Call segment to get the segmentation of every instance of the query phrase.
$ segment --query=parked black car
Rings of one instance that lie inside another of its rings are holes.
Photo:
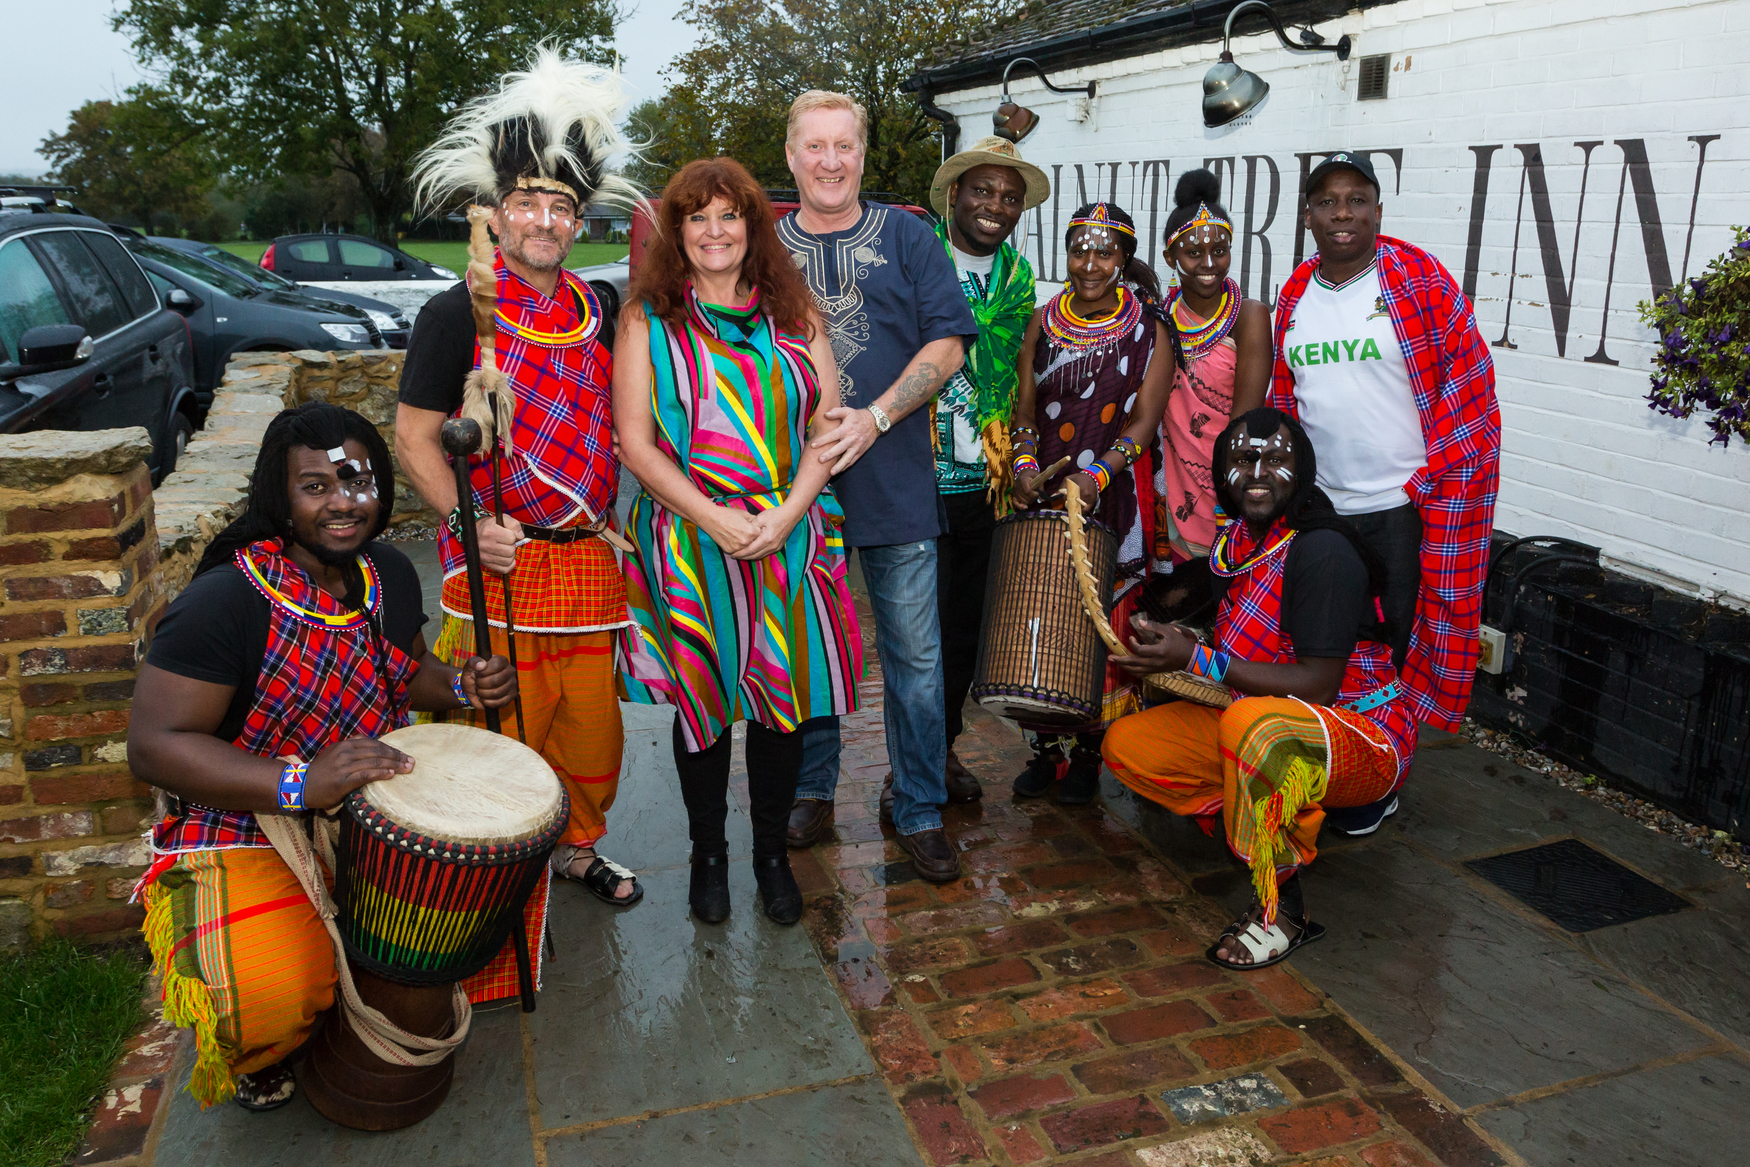
[[[180,315],[167,309],[140,266],[101,221],[40,206],[0,207],[0,432],[42,429],[93,430],[141,426],[153,437],[151,465],[155,480],[170,472],[196,426],[197,402],[192,380],[192,346],[189,327]]]
[[[260,261],[261,266],[293,281],[456,280],[462,278],[450,269],[429,263],[366,237],[354,235],[304,234],[278,237],[272,242]]]
[[[165,304],[186,317],[193,340],[194,373],[203,408],[209,404],[231,354],[246,351],[370,349],[383,347],[380,333],[362,309],[315,299],[301,291],[264,287],[196,255],[137,237],[121,237],[164,298]]]
[[[328,288],[305,288],[273,271],[261,267],[215,244],[193,240],[153,236],[149,240],[160,245],[192,254],[244,278],[266,289],[300,292],[313,300],[351,306],[363,310],[377,328],[385,344],[392,349],[406,349],[412,327],[402,310],[387,302],[342,289]]]

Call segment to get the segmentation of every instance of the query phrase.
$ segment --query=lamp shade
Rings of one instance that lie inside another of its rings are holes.
[[[1028,135],[1037,126],[1039,119],[1035,112],[1025,107],[1021,107],[1009,100],[1003,100],[993,116],[994,133],[998,136],[1017,143]]]
[[[1202,113],[1206,127],[1213,128],[1227,124],[1254,108],[1268,95],[1269,85],[1260,76],[1240,68],[1234,61],[1231,52],[1224,51],[1219,62],[1206,73],[1203,83]]]

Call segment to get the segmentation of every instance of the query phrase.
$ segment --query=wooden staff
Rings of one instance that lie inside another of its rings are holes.
[[[514,620],[511,576],[507,574],[501,580],[504,614],[507,636],[507,655],[514,675],[519,677],[516,638],[516,625]],[[493,508],[496,523],[501,529],[504,525],[504,512],[500,456],[501,446],[495,442],[490,464],[493,494]],[[519,689],[514,699],[514,709],[519,739],[527,745],[527,735]],[[492,404],[496,410],[496,393]]]
[[[469,592],[471,617],[474,625],[476,654],[484,660],[492,657],[490,634],[468,463],[469,456],[480,449],[482,441],[481,427],[473,420],[465,417],[445,420],[440,432],[441,444],[451,460],[456,482],[461,533]],[[499,711],[487,707],[484,711],[488,730],[502,734]]]

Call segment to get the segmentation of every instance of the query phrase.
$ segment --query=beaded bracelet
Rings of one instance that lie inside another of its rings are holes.
[[[304,798],[304,780],[309,763],[301,762],[288,762],[285,767],[279,780],[278,789],[279,808],[283,811],[300,812],[305,809]]]
[[[1093,479],[1099,492],[1104,493],[1109,487],[1113,478],[1112,469],[1102,460],[1091,463],[1083,472]]]
[[[1012,442],[1017,442],[1023,440],[1032,441],[1036,441],[1038,437],[1038,433],[1037,429],[1030,427],[1013,427],[1010,432]],[[1022,439],[1021,435],[1027,435],[1027,439]]]
[[[463,683],[464,668],[459,668],[452,678],[451,685],[452,690],[458,701],[460,706],[466,708],[472,704],[465,691]]]
[[[460,541],[463,537],[461,522],[461,507],[458,503],[448,515],[445,522],[452,535]],[[476,506],[475,511],[476,520],[488,517],[488,512]]]
[[[1187,665],[1187,671],[1216,682],[1222,682],[1231,662],[1230,654],[1214,650],[1207,645],[1199,644],[1194,647],[1190,660]]]
[[[1140,456],[1141,450],[1137,442],[1128,436],[1122,436],[1113,443],[1113,448],[1119,451],[1124,458],[1127,466],[1134,463]]]
[[[1013,459],[1013,469],[1017,475],[1025,472],[1038,473],[1041,468],[1035,457],[1030,454],[1022,453],[1016,455]]]

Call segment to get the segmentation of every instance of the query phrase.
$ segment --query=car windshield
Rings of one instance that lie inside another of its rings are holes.
[[[255,284],[198,256],[148,242],[132,241],[132,250],[141,257],[155,260],[173,269],[204,287],[233,297],[246,298],[256,295],[260,289]]]
[[[202,249],[199,253],[200,257],[221,266],[258,284],[288,289],[298,289],[299,284],[221,248],[213,246]]]

